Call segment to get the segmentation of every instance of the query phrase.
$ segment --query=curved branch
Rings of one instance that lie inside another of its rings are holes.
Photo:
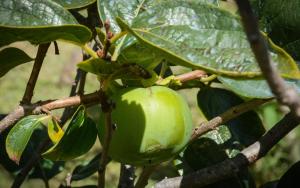
[[[93,93],[80,96],[69,97],[67,98],[62,99],[54,100],[43,101],[32,104],[21,105],[17,107],[14,111],[9,114],[1,121],[0,122],[0,133],[2,132],[14,124],[18,121],[23,117],[29,115],[38,115],[44,113],[45,110],[51,111],[52,110],[68,107],[73,106],[77,106],[81,104],[96,104],[102,101],[102,94],[101,96],[99,91]]]
[[[215,117],[209,121],[207,122],[201,123],[194,131],[191,140],[192,141],[196,139],[200,136],[212,130],[213,130],[220,125],[225,123],[230,120],[233,119],[246,112],[252,110],[257,107],[273,99],[271,98],[269,99],[254,99],[241,104],[233,107],[229,109],[225,112],[220,115]]]

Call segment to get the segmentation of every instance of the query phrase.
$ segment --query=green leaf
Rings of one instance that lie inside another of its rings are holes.
[[[87,7],[87,6],[92,4],[93,3],[97,1],[95,0],[51,0],[59,4],[65,8],[68,9],[77,9]]]
[[[74,17],[62,7],[56,3],[46,0],[24,0],[20,1],[16,0],[0,0],[0,46],[7,45],[13,42],[20,41],[28,41],[34,44],[37,44],[49,42],[60,39],[80,45],[82,45],[89,41],[91,37],[91,31],[86,27],[78,24]]]
[[[88,72],[101,76],[107,76],[111,74],[117,69],[121,66],[120,65],[106,61],[100,58],[91,58],[77,64],[77,67],[87,72]]]
[[[57,121],[53,118],[49,121],[48,122],[48,135],[50,139],[51,139],[53,143],[55,143],[59,142],[62,137],[64,133]]]
[[[11,48],[6,48],[1,51],[0,52],[0,78],[5,75],[8,71],[17,66],[21,64],[29,62],[33,60],[33,59],[26,54],[26,53],[21,50],[17,48],[9,47]]]
[[[76,181],[84,179],[90,176],[96,172],[97,172],[101,156],[101,154],[98,154],[90,161],[86,164],[80,165],[75,168],[72,173],[71,180],[72,181]]]
[[[150,48],[160,55],[164,57],[171,62],[183,66],[205,70],[219,75],[238,76],[244,76],[251,77],[261,75],[260,70],[251,51],[246,35],[240,22],[240,18],[224,10],[210,4],[205,4],[194,1],[167,0],[156,6],[151,7],[135,18],[131,27],[120,18],[117,19],[118,23],[122,28],[127,30],[132,34],[144,45]],[[283,76],[291,78],[299,78],[300,74],[297,65],[290,56],[281,49],[277,47],[270,52],[272,60],[280,71]]]
[[[38,126],[42,125],[41,121],[49,117],[41,117],[39,118],[35,116],[28,116],[17,122],[17,123],[10,131],[6,139],[6,150],[8,155],[10,159],[19,164],[20,159],[23,152],[26,147],[33,132]]]
[[[111,76],[111,78],[116,79],[131,79],[129,80],[136,79],[140,80],[138,79],[144,78],[142,79],[147,79],[151,78],[151,74],[145,69],[139,65],[133,63],[129,64],[121,64],[114,62],[108,62],[100,58],[94,59],[96,58],[91,58],[89,59],[84,61],[77,64],[78,67],[83,70],[100,76]]]
[[[295,58],[295,59],[300,60],[300,52],[299,54],[300,48],[300,1],[296,0],[285,1],[277,0],[260,0],[260,8],[259,14],[261,18],[261,21],[269,34],[270,38],[276,43],[277,43],[281,46]]]
[[[86,116],[85,107],[80,106],[73,116],[61,140],[52,147],[49,150],[42,154],[43,157],[53,160],[70,160],[80,156],[88,152],[95,142],[97,134],[96,126],[92,119]]]
[[[227,77],[219,76],[218,78],[223,84],[226,88],[241,96],[249,98],[269,98],[274,97],[274,96],[270,90],[268,85],[266,81],[263,79],[233,79],[229,77]],[[288,86],[293,87],[297,90],[298,93],[300,93],[300,80],[298,80],[286,79],[285,82]]]
[[[111,26],[111,30],[116,33],[120,32],[120,29],[116,21],[116,17],[119,17],[125,20],[130,24],[135,17],[146,10],[151,3],[155,2],[155,0],[98,0],[98,10],[102,23],[103,23],[107,20],[109,20]]]
[[[223,113],[227,110],[232,107],[243,103],[244,101],[239,97],[233,93],[229,91],[223,89],[215,88],[204,88],[199,91],[197,97],[198,105],[201,110],[207,119],[211,119]],[[253,111],[249,111],[230,121],[226,123],[231,133],[239,142],[245,146],[247,146],[253,143],[257,140],[264,134],[265,130],[261,121],[257,113]]]

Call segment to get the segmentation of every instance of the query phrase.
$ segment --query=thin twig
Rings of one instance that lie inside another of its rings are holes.
[[[281,120],[270,130],[256,142],[243,150],[240,154],[233,158],[225,160],[222,162],[210,167],[202,169],[187,175],[163,180],[155,185],[155,188],[190,188],[195,187],[199,188],[219,181],[236,175],[241,169],[255,162],[262,157],[267,154],[273,146],[279,142],[282,138],[292,130],[300,123],[300,119],[289,113]]]
[[[196,70],[183,74],[176,76],[175,79],[179,80],[181,82],[186,82],[188,81],[197,79],[202,78],[207,76],[207,73],[201,70]]]
[[[142,172],[134,187],[137,188],[144,188],[148,183],[148,179],[149,181],[150,176],[152,173],[157,167],[157,165],[152,165],[154,166],[146,166],[144,167]]]
[[[261,105],[273,99],[254,99],[233,107],[229,109],[220,115],[215,117],[209,121],[207,122],[202,123],[196,128],[195,129],[192,136],[191,141],[195,140],[195,139],[204,134],[212,130],[213,130],[220,125],[225,123],[230,120],[233,119],[246,112],[252,110]]]
[[[42,65],[47,52],[50,45],[50,43],[45,43],[47,44],[40,44],[38,48],[37,54],[29,80],[28,80],[26,88],[21,104],[27,104],[31,103],[31,98],[32,100],[34,90]]]
[[[134,187],[135,173],[135,167],[131,165],[121,164],[120,173],[119,183],[118,184],[118,188],[132,188]]]
[[[100,93],[102,96],[103,99],[105,99],[101,101],[101,107],[104,114],[105,122],[105,132],[104,139],[102,147],[102,153],[98,169],[98,188],[104,188],[105,186],[105,176],[106,166],[108,162],[109,157],[108,156],[108,152],[110,143],[112,136],[112,119],[111,115],[112,109],[112,104],[107,100],[109,100],[106,95],[106,94],[100,91]]]
[[[292,87],[287,87],[284,81],[280,76],[275,66],[271,61],[266,44],[260,33],[257,21],[253,12],[250,4],[248,0],[236,0],[242,20],[243,25],[253,52],[260,68],[265,78],[266,79],[271,90],[277,99],[281,104],[286,105],[290,108],[291,112],[295,114],[296,116],[300,117],[300,98],[296,90]]]

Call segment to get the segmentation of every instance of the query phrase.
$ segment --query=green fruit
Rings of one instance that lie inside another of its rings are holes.
[[[127,88],[120,91],[113,95],[112,98],[116,106],[112,113],[112,121],[116,124],[116,128],[113,133],[108,155],[115,160],[126,164],[139,165],[150,165],[162,162],[171,158],[180,152],[186,145],[190,139],[193,127],[191,113],[187,104],[183,98],[177,93],[169,88],[157,86],[146,88]],[[103,141],[105,130],[103,114],[101,116],[101,121],[99,130],[100,140]]]

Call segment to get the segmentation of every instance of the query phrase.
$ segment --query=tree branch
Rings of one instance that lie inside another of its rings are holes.
[[[225,123],[230,120],[233,119],[246,112],[252,110],[257,107],[273,99],[254,99],[233,107],[229,109],[225,112],[220,115],[215,117],[209,121],[207,122],[202,123],[196,128],[195,129],[192,135],[191,141],[195,140],[196,139],[200,136],[212,130],[213,130],[220,125]]]
[[[132,188],[134,187],[135,173],[135,167],[130,165],[122,164],[121,163],[120,176],[118,186],[118,188]]]
[[[146,187],[147,183],[148,185],[148,180],[150,177],[150,176],[154,170],[159,166],[157,165],[154,165],[150,166],[146,166],[144,167],[142,172],[134,187],[137,188],[142,188]]]
[[[81,104],[96,104],[102,101],[102,94],[101,96],[99,92],[93,92],[95,93],[86,94],[86,95],[70,97],[62,99],[55,100],[41,101],[33,104],[21,105],[17,107],[14,111],[9,114],[1,121],[0,122],[0,133],[2,132],[14,124],[18,121],[23,117],[29,115],[38,115],[44,113],[43,109],[45,109],[49,111],[68,107],[73,106],[77,106]]]
[[[105,186],[105,176],[106,166],[108,162],[109,157],[108,156],[108,152],[110,143],[112,136],[112,132],[113,130],[111,113],[112,111],[112,104],[107,97],[105,93],[101,92],[101,90],[100,89],[100,94],[101,94],[103,99],[101,102],[101,107],[104,114],[105,122],[105,131],[104,140],[102,146],[102,153],[99,166],[98,169],[98,188],[104,188]]]
[[[183,74],[176,76],[175,79],[179,80],[181,82],[186,82],[192,80],[199,79],[207,76],[207,73],[201,70],[196,70]]]
[[[300,123],[300,119],[295,116],[291,113],[289,113],[271,129],[263,136],[258,141],[246,148],[239,154],[235,157],[231,159],[224,160],[224,161],[213,166],[199,170],[193,173],[187,175],[163,180],[155,185],[155,188],[176,188],[178,187],[183,188],[185,187],[190,188],[195,187],[199,188],[233,176],[238,173],[240,169],[244,168],[250,164],[252,164],[262,157],[276,144],[287,134],[293,129]]]
[[[260,33],[257,21],[253,12],[250,4],[248,0],[236,0],[242,20],[243,25],[253,52],[260,68],[265,78],[266,79],[271,90],[279,102],[284,105],[287,105],[290,109],[296,116],[300,117],[300,98],[298,94],[294,88],[286,86],[284,80],[280,76],[275,66],[271,61],[266,44]]]
[[[27,104],[31,103],[31,98],[32,100],[34,90],[38,77],[39,74],[45,57],[49,47],[51,43],[48,43],[44,44],[40,44],[38,48],[37,54],[30,77],[27,84],[26,88],[21,104]]]

